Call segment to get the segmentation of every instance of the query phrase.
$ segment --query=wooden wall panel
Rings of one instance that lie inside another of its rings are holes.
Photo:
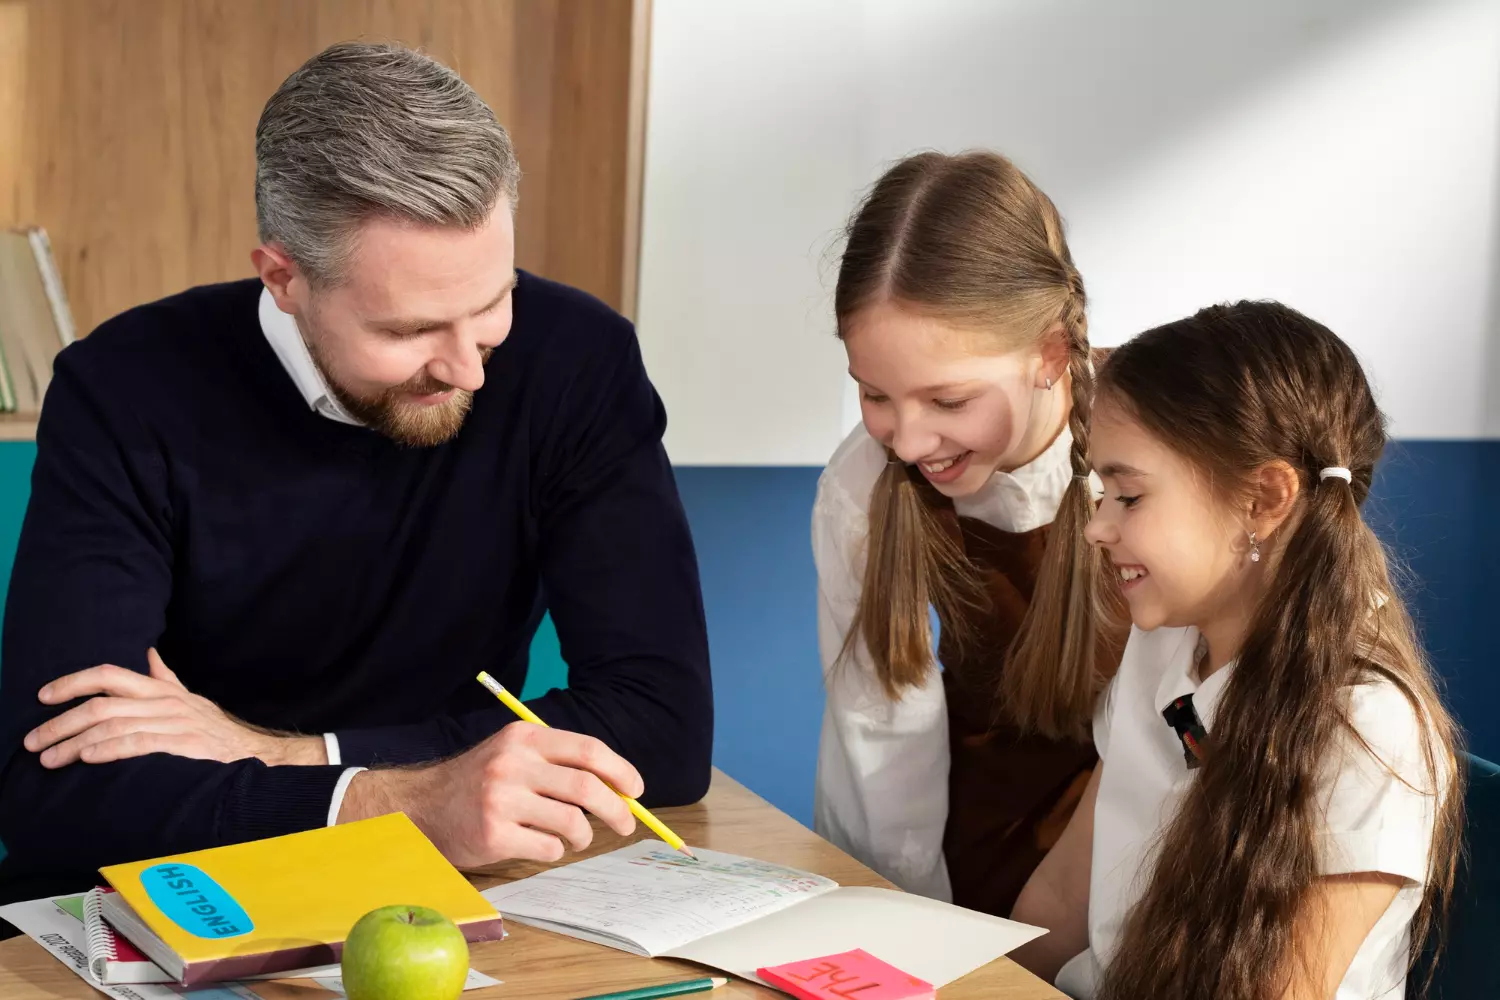
[[[193,285],[251,275],[249,252],[255,246],[253,130],[264,102],[287,74],[326,45],[349,38],[392,40],[419,47],[456,69],[492,107],[512,134],[523,171],[517,234],[519,265],[590,291],[620,309],[624,296],[633,0],[260,0],[0,0],[0,226],[36,222],[49,230],[81,331],[135,304]]]

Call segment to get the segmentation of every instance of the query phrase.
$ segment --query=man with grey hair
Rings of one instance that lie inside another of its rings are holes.
[[[661,441],[666,416],[646,376],[631,324],[584,294],[515,269],[513,219],[519,172],[507,134],[481,99],[450,69],[403,47],[349,43],[328,48],[289,77],[266,105],[256,134],[257,279],[193,289],[118,316],[60,355],[38,432],[38,456],[5,619],[0,735],[0,901],[85,888],[99,866],[405,811],[458,866],[516,858],[553,860],[590,842],[589,812],[624,834],[634,822],[613,788],[659,805],[696,801],[708,788],[713,700],[694,549]],[[553,730],[517,723],[474,678],[483,669],[520,691],[533,632],[549,608],[570,666],[569,685],[531,703]]]

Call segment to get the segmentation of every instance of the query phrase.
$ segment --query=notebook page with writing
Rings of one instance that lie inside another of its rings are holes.
[[[1045,930],[899,891],[866,887],[843,887],[774,915],[674,947],[664,955],[697,962],[761,983],[754,970],[860,949],[939,988],[1044,934]]]
[[[482,894],[507,918],[647,956],[657,956],[693,940],[736,927],[832,891],[838,886],[830,879],[786,867],[709,850],[695,849],[696,863],[656,840],[645,840],[609,853],[487,890]]]

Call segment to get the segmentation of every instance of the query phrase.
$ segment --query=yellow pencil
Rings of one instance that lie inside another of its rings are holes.
[[[616,791],[636,818],[671,847],[696,860],[695,856],[682,839],[635,799]],[[481,671],[477,676],[477,680],[523,721],[547,728],[546,723],[486,672]]]

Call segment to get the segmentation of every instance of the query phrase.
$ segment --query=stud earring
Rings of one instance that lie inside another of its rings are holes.
[[[1249,560],[1253,563],[1258,563],[1260,560],[1260,550],[1257,538],[1256,532],[1252,530],[1248,533],[1249,537],[1250,547]]]

